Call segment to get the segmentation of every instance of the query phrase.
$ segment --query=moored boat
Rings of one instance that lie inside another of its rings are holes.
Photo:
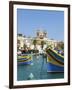
[[[47,72],[64,72],[64,57],[58,54],[54,51],[50,49],[48,49],[47,52]]]
[[[32,59],[32,55],[30,54],[24,54],[20,56],[18,56],[17,60],[18,64],[31,64],[33,62]]]
[[[62,56],[62,55],[57,53],[55,50],[49,49],[47,50],[47,54],[51,56],[52,57],[54,57],[52,58],[56,60],[56,61],[61,63],[64,64],[64,56]]]

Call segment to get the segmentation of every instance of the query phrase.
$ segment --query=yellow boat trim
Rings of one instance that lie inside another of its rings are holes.
[[[57,53],[58,52],[52,49],[49,50],[51,50],[59,56],[64,59],[64,55],[63,57],[62,55]]]
[[[30,59],[28,60],[18,60],[18,62],[25,62],[32,61]]]
[[[18,59],[22,58],[20,59],[25,58],[30,58],[32,56],[28,55],[30,56],[18,56]]]
[[[56,61],[55,60],[54,61],[52,57],[48,55],[47,60],[47,62],[51,63],[58,66],[62,66],[63,67],[65,65],[62,65]]]

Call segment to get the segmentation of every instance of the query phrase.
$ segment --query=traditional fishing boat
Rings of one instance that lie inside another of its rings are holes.
[[[64,56],[63,56],[59,54],[55,51],[51,49],[48,49],[47,52],[47,72],[64,72]]]
[[[32,62],[32,55],[30,54],[21,54],[21,55],[17,57],[17,60],[18,64],[31,64]]]

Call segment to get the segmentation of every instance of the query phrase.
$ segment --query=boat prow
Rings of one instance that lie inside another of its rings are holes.
[[[50,49],[48,49],[47,54],[47,72],[64,72],[64,57],[58,54],[54,51]]]

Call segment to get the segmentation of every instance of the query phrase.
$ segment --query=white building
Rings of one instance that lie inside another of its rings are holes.
[[[39,50],[41,47],[41,42],[44,41],[45,42],[43,46],[43,50],[44,49],[49,46],[51,45],[52,48],[56,47],[59,41],[50,39],[46,36],[48,36],[46,31],[40,30],[38,30],[36,34],[36,37],[31,37],[33,38],[29,37],[25,37],[21,34],[18,34],[17,39],[18,43],[17,41],[17,47],[20,49],[24,49],[24,44],[28,47],[32,49],[34,49],[33,40],[36,40],[36,48]]]

